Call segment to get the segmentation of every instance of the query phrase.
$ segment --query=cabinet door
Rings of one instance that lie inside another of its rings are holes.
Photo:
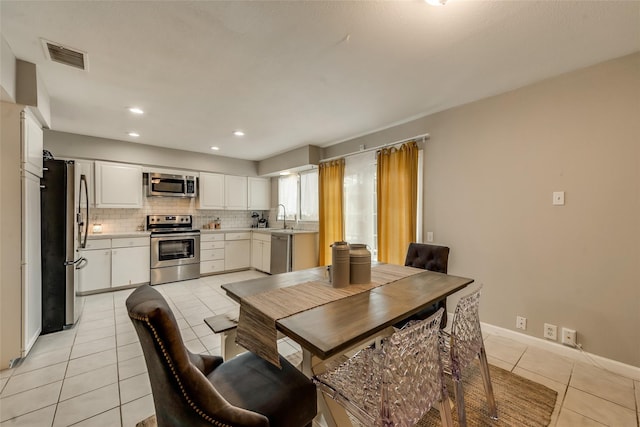
[[[247,177],[225,175],[225,209],[232,210],[247,210]]]
[[[86,259],[86,260],[78,271],[79,284],[78,285],[78,292],[84,292],[105,289],[109,289],[111,285],[111,249],[97,249],[95,250],[86,250],[80,251],[80,255]]]
[[[214,174],[201,172],[199,179],[199,209],[224,209],[225,203],[225,179],[223,174]]]
[[[261,270],[265,272],[270,273],[270,267],[271,261],[270,263],[271,255],[271,242],[269,241],[264,241],[266,242],[262,242],[262,268]]]
[[[225,241],[225,270],[232,270],[246,268],[250,268],[250,255],[251,247],[250,240],[237,240],[233,241]]]
[[[39,177],[43,177],[43,132],[40,125],[28,110],[23,111],[22,126],[22,158],[23,168],[29,172]]]
[[[263,270],[262,253],[263,242],[259,240],[253,239],[251,245],[251,267],[259,270]]]
[[[95,203],[97,208],[142,208],[142,170],[141,166],[95,161]]]
[[[150,281],[150,246],[140,246],[138,247],[118,248],[112,249],[111,272],[111,287],[119,286],[146,283]]]
[[[266,210],[270,209],[270,179],[250,177],[248,179],[248,209],[253,210]]]

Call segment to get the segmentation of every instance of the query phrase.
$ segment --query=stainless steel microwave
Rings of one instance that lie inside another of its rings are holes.
[[[159,173],[148,173],[148,187],[147,196],[158,196],[181,197],[197,197],[196,176],[162,174]]]

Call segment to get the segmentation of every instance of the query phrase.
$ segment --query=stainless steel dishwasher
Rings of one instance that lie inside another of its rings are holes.
[[[271,250],[270,273],[275,274],[287,272],[291,272],[292,265],[291,261],[292,257],[292,234],[288,233],[283,233],[273,232],[271,235]]]

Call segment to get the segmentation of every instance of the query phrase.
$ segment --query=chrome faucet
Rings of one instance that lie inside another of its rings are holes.
[[[283,227],[286,231],[286,206],[285,208],[284,204],[278,204],[277,208],[279,208],[279,206],[282,206],[283,208],[283,214],[284,212],[283,218],[284,222],[283,223]],[[277,218],[277,214],[278,212],[276,212],[276,220]],[[277,210],[279,211],[279,209]]]

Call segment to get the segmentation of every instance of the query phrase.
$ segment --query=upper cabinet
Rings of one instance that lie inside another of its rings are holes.
[[[221,210],[225,208],[225,176],[222,174],[207,173],[201,172],[199,179],[199,209],[212,209]]]
[[[107,162],[95,161],[95,206],[98,208],[142,208],[142,169],[140,166]]]
[[[225,208],[229,210],[248,210],[247,187],[247,177],[225,175]]]
[[[269,178],[264,178],[248,177],[248,210],[266,210],[270,209],[270,188],[271,186]]]
[[[22,113],[21,130],[23,135],[22,140],[22,163],[25,170],[39,177],[43,177],[43,131],[37,121],[26,108]]]

